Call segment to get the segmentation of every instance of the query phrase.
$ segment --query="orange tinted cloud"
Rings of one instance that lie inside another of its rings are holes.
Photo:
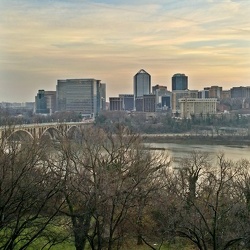
[[[240,85],[250,85],[250,47],[250,29],[248,29],[250,8],[248,1],[193,1],[153,1],[136,1],[136,7],[133,1],[104,1],[100,3],[92,1],[34,1],[9,1],[5,0],[0,3],[0,32],[1,36],[0,49],[0,82],[1,86],[0,101],[32,101],[38,89],[55,90],[56,80],[66,78],[93,78],[100,79],[107,84],[107,96],[116,96],[120,93],[132,93],[133,76],[139,69],[143,68],[151,74],[153,84],[166,84],[170,90],[170,83],[172,75],[177,72],[182,72],[189,76],[189,87],[195,89],[202,89],[210,84],[218,84],[225,89]]]

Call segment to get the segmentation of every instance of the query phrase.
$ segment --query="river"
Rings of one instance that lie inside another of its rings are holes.
[[[228,159],[234,161],[238,161],[242,159],[246,159],[250,161],[250,146],[246,146],[228,145],[229,146],[223,145],[208,145],[192,144],[188,144],[166,143],[145,143],[146,146],[152,149],[160,150],[161,149],[165,149],[165,150],[174,161],[174,162],[178,162],[180,158],[188,156],[193,150],[197,151],[209,153],[214,160],[216,159],[216,155],[219,153],[224,153],[226,159]]]

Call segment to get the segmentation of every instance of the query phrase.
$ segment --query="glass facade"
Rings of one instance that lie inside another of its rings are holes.
[[[57,85],[57,111],[72,111],[81,113],[84,116],[89,116],[94,117],[96,113],[100,111],[101,106],[101,102],[100,85],[101,85],[100,80],[90,79],[68,79],[66,80],[58,80]]]
[[[47,114],[49,113],[49,109],[47,107],[47,100],[45,95],[45,91],[43,90],[39,90],[37,96],[35,98],[35,107],[36,113],[43,114]]]
[[[150,74],[148,74],[145,70],[141,69],[134,77],[134,94],[135,98],[140,97],[144,96],[142,95],[150,94],[151,90],[151,78]]]
[[[173,75],[172,80],[172,91],[179,90],[184,90],[188,89],[188,77],[184,74],[176,73],[178,74]]]

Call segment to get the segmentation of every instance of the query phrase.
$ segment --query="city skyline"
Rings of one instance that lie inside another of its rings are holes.
[[[227,0],[219,1],[208,0],[170,1],[131,1],[113,1],[47,0],[43,1],[33,0],[15,0],[11,1],[0,0],[0,101],[20,102],[25,101],[34,101],[34,97],[39,89],[56,90],[57,79],[96,78],[107,84],[107,97],[133,93],[133,76],[141,69],[145,69],[152,77],[152,86],[158,84],[167,86],[171,91],[171,77],[176,73],[183,73],[189,77],[189,89],[202,89],[207,86],[218,85],[226,89],[237,86],[250,86],[250,34],[249,23],[250,1]]]

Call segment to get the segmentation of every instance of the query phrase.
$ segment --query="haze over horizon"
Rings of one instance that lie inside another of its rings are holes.
[[[171,77],[176,73],[185,73],[189,78],[189,89],[196,89],[200,90],[207,86],[218,85],[226,89],[236,86],[250,86],[250,0],[186,0],[182,1],[164,0],[147,1],[116,0],[42,0],[0,0],[0,101],[18,102],[33,101],[39,89],[50,90],[56,90],[57,79],[78,78],[93,78],[98,79],[107,84],[107,97],[133,93],[133,76],[141,69],[146,70],[152,76],[152,85],[166,85],[171,91]]]

